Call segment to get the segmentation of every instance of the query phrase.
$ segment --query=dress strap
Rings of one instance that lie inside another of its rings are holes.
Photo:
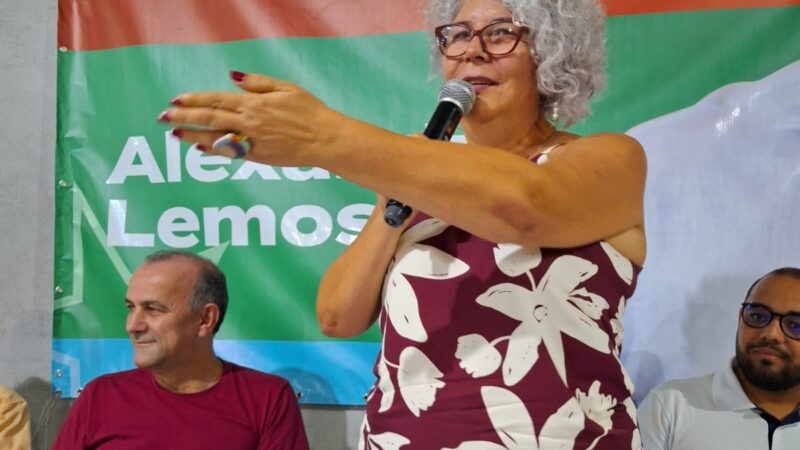
[[[540,153],[541,154],[548,154],[553,150],[565,144],[563,143],[558,143],[549,147]]]
[[[529,160],[538,164],[544,164],[549,158],[549,153],[553,150],[565,144],[563,143],[558,143],[547,148],[543,151],[531,157]]]

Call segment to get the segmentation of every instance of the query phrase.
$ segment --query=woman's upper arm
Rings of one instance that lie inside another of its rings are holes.
[[[527,224],[521,226],[528,231],[522,238],[535,246],[552,247],[571,247],[609,238],[643,224],[643,198],[646,175],[646,156],[641,146],[635,139],[619,134],[600,134],[574,140],[556,149],[545,162],[531,167],[532,175],[528,184],[528,199],[531,215]]]

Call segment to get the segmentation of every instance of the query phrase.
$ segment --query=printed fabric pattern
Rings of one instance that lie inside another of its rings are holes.
[[[491,243],[422,213],[402,236],[385,278],[379,319],[383,342],[373,370],[378,380],[367,395],[367,406],[359,443],[360,450],[548,450],[555,449],[600,450],[641,449],[632,394],[633,387],[619,360],[623,335],[622,320],[626,303],[634,291],[639,269],[604,241],[576,248],[527,250],[517,245]],[[546,154],[535,162],[545,163]]]

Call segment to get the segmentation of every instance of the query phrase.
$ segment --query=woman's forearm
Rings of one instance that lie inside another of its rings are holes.
[[[386,270],[395,250],[402,229],[391,228],[383,222],[383,206],[378,205],[359,236],[329,267],[321,280],[318,292],[316,310],[320,328],[325,335],[339,337],[349,337],[361,334],[371,326],[377,316],[380,306],[380,293]]]

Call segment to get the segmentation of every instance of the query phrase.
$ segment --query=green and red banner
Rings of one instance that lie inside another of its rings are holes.
[[[336,110],[402,134],[420,132],[434,107],[442,77],[430,74],[430,40],[422,20],[423,1],[351,0],[59,0],[56,177],[55,299],[53,341],[53,383],[63,396],[74,397],[85,383],[98,375],[132,367],[131,350],[124,330],[126,285],[132,271],[152,251],[175,249],[197,252],[218,263],[228,276],[231,302],[226,320],[217,336],[217,352],[226,359],[288,378],[307,403],[360,404],[373,379],[372,365],[380,340],[376,329],[349,340],[327,338],[318,330],[314,308],[317,283],[327,266],[358,234],[371,211],[375,195],[324,170],[310,167],[280,168],[206,155],[178,141],[155,119],[177,93],[195,91],[234,90],[227,71],[257,72],[299,83]],[[571,130],[581,134],[602,131],[625,132],[638,125],[694,105],[710,93],[733,83],[763,79],[800,60],[800,0],[608,1],[609,87],[593,105],[594,115]]]

